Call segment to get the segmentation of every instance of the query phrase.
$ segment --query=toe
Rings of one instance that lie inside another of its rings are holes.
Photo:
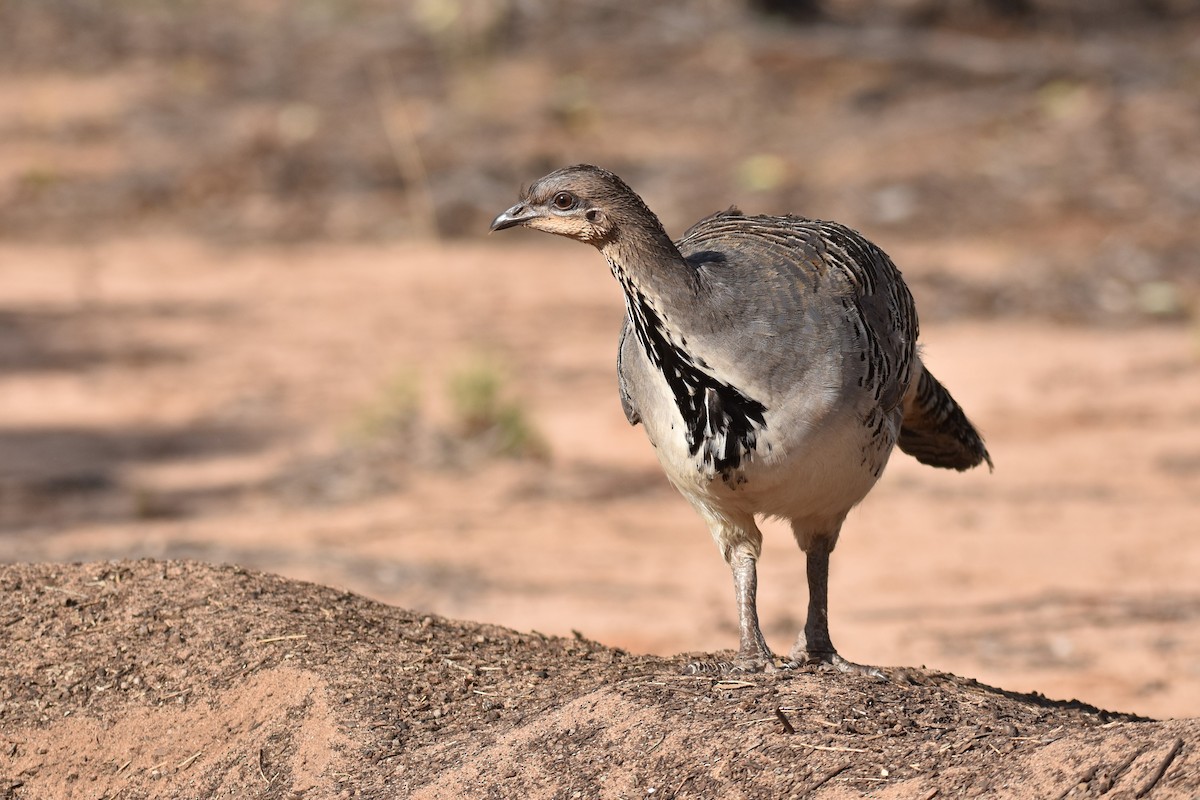
[[[829,663],[835,668],[842,672],[862,675],[880,680],[886,680],[886,675],[880,668],[869,665],[860,664],[846,660],[836,653],[833,653]]]
[[[887,676],[880,668],[849,661],[833,650],[827,651],[794,651],[791,655],[791,661],[785,666],[792,669],[807,665],[826,664],[841,672],[861,675],[879,680],[886,680]]]
[[[684,666],[684,673],[692,675],[708,675],[753,674],[774,672],[778,669],[773,658],[761,657],[746,657],[738,656],[732,659],[704,659],[690,662]]]

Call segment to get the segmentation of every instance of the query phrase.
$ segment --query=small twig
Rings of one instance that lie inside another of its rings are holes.
[[[1086,770],[1068,786],[1062,793],[1057,796],[1056,800],[1064,800],[1077,786],[1090,783],[1098,771],[1101,765],[1097,763]]]
[[[795,729],[788,718],[778,706],[775,710],[776,716],[783,726],[784,733],[789,734],[794,734],[796,733]]]
[[[132,760],[127,760],[125,763],[118,767],[114,774],[119,774],[131,765]]]
[[[265,783],[269,786],[272,784],[272,780],[265,775],[265,755],[264,748],[260,747],[258,753],[257,765],[260,776]]]
[[[796,741],[796,745],[816,750],[832,752],[842,752],[863,753],[870,752],[867,750],[847,747],[831,746],[816,745],[804,742]]]
[[[1145,752],[1145,748],[1138,748],[1123,761],[1108,775],[1107,775],[1100,788],[1102,793],[1107,792],[1127,769],[1131,766],[1133,762]]]
[[[940,791],[940,787],[935,787],[918,799],[920,800],[931,800],[938,795]]]
[[[677,797],[679,793],[687,782],[695,777],[696,777],[696,773],[690,773],[685,776],[675,789],[671,796],[672,797]]]
[[[1173,745],[1144,786],[1136,792],[1134,798],[1140,798],[1146,796],[1162,778],[1165,774],[1170,765],[1183,748],[1184,742],[1182,738],[1177,738]]]
[[[776,721],[776,717],[772,716],[773,717],[765,717],[746,720],[736,723],[736,727],[745,727],[756,724]]]
[[[658,741],[647,750],[647,754],[653,751],[663,744],[663,743],[667,737],[668,733],[665,731]]]
[[[851,763],[846,763],[834,768],[826,773],[815,781],[809,788],[809,793],[814,792],[826,783],[849,768]]]
[[[291,635],[281,635],[257,640],[257,643],[268,643],[281,641],[305,639],[309,636],[306,634],[293,634]]]
[[[714,688],[729,689],[747,688],[756,686],[756,683],[736,680],[720,680],[714,686]]]
[[[175,769],[180,770],[185,768],[188,766],[201,756],[203,751],[198,751],[176,765]]]

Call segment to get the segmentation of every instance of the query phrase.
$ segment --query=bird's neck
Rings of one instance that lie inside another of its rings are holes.
[[[620,231],[606,241],[600,248],[626,294],[636,293],[647,299],[656,307],[665,310],[669,307],[690,304],[695,298],[698,288],[696,271],[684,258],[661,226],[657,224],[633,230]]]

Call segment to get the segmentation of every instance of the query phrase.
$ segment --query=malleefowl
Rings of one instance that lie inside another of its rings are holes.
[[[931,466],[964,470],[992,460],[980,436],[951,395],[924,366],[917,351],[918,322],[913,299],[897,268],[883,251],[844,225],[792,216],[746,216],[734,209],[702,219],[674,243],[644,201],[615,174],[594,166],[580,165],[555,171],[531,185],[517,204],[495,218],[491,231],[523,226],[587,242],[600,250],[624,292],[627,314],[617,354],[621,403],[631,425],[642,423],[667,477],[705,520],[733,575],[740,627],[740,646],[734,661],[695,667],[755,671],[810,662],[827,662],[842,670],[880,675],[878,670],[844,660],[834,648],[828,631],[827,594],[829,559],[849,510],[863,499],[881,475],[894,446]],[[806,556],[809,602],[806,623],[785,663],[777,663],[761,632],[756,607],[756,566],[762,539],[756,515],[786,519]]]

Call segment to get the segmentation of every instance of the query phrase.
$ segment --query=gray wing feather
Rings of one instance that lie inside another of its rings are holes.
[[[617,368],[619,384],[619,391],[622,408],[630,425],[635,426],[641,422],[641,415],[631,395],[627,376],[626,347],[634,348],[638,346],[636,337],[631,335],[633,331],[633,326],[627,315],[620,336],[617,359]]]
[[[738,342],[746,357],[753,357],[757,375],[769,376],[773,389],[785,394],[795,382],[796,372],[806,369],[806,349],[813,334],[804,327],[821,309],[842,305],[842,332],[824,344],[839,346],[851,362],[870,361],[870,368],[859,385],[870,389],[883,412],[898,408],[911,382],[918,328],[913,300],[898,271],[887,255],[856,232],[839,224],[796,217],[749,217],[727,212],[701,220],[677,243],[680,250],[716,290],[736,299],[736,303],[726,302],[720,323],[732,329],[719,331],[722,340]],[[862,368],[852,362],[846,374],[857,376]]]

